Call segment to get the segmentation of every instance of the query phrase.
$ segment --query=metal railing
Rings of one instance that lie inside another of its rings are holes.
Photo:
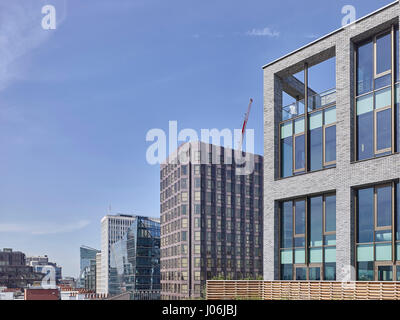
[[[247,281],[241,280],[233,281],[207,280],[206,296],[208,300],[400,300],[400,282],[379,281],[369,282],[360,281],[348,282],[314,281]]]
[[[321,93],[312,95],[313,96],[308,97],[308,112],[325,107],[336,102],[336,88],[331,89]],[[283,107],[282,106],[282,113],[281,111],[282,119],[280,120],[284,121],[298,116],[304,114],[305,110],[305,106],[304,99],[297,101]]]

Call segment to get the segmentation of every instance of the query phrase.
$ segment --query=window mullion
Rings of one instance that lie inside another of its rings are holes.
[[[304,236],[305,244],[305,262],[307,267],[309,263],[308,251],[309,249],[308,236],[308,219],[309,209],[308,211],[309,203],[308,198],[309,197],[305,198],[305,232]],[[307,270],[307,278],[308,276],[308,268]]]
[[[391,184],[392,204],[391,208],[392,218],[392,224],[391,228],[392,236],[392,261],[394,265],[396,261],[396,256],[395,243],[396,245],[395,238],[395,184],[393,181]]]
[[[304,113],[305,125],[304,129],[305,129],[304,135],[305,133],[305,149],[304,147],[305,153],[305,170],[306,174],[309,170],[308,157],[309,152],[308,143],[308,127],[309,129],[308,120],[308,106],[309,102],[308,95],[308,63],[305,63],[304,68],[304,81],[305,87],[304,102],[305,108]]]
[[[395,43],[395,27],[396,26],[392,25],[391,32],[391,84],[392,88],[391,97],[391,110],[392,116],[391,123],[392,121],[391,136],[392,140],[391,147],[391,152],[394,153],[395,151],[394,144],[395,146],[395,112],[394,108],[395,102],[395,76],[396,78],[395,71],[395,54],[396,50]]]

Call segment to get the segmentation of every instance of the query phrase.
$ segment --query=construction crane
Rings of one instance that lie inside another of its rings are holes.
[[[241,139],[239,145],[239,151],[242,151],[242,149],[244,137],[245,132],[247,124],[251,109],[253,101],[253,100],[251,97],[250,100],[247,111],[245,115],[244,122],[243,122]]]

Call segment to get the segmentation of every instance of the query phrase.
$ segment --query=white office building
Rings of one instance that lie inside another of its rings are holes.
[[[101,253],[97,253],[96,256],[96,293],[103,293],[104,291],[102,284],[101,269]]]
[[[98,283],[100,287],[96,291],[101,294],[108,294],[109,292],[108,285],[109,281],[110,261],[110,251],[111,245],[118,241],[122,238],[136,218],[134,215],[116,214],[118,215],[108,215],[104,216],[101,220],[101,268],[100,275],[100,279]]]

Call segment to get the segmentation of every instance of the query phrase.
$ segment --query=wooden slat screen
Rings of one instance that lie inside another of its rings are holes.
[[[222,300],[227,299],[231,300],[238,299],[245,299],[254,300],[258,299],[267,300],[400,300],[400,282],[364,282],[358,281],[346,283],[340,282],[318,281],[268,281],[256,280],[252,281],[240,280],[207,280],[207,299],[212,300]]]

